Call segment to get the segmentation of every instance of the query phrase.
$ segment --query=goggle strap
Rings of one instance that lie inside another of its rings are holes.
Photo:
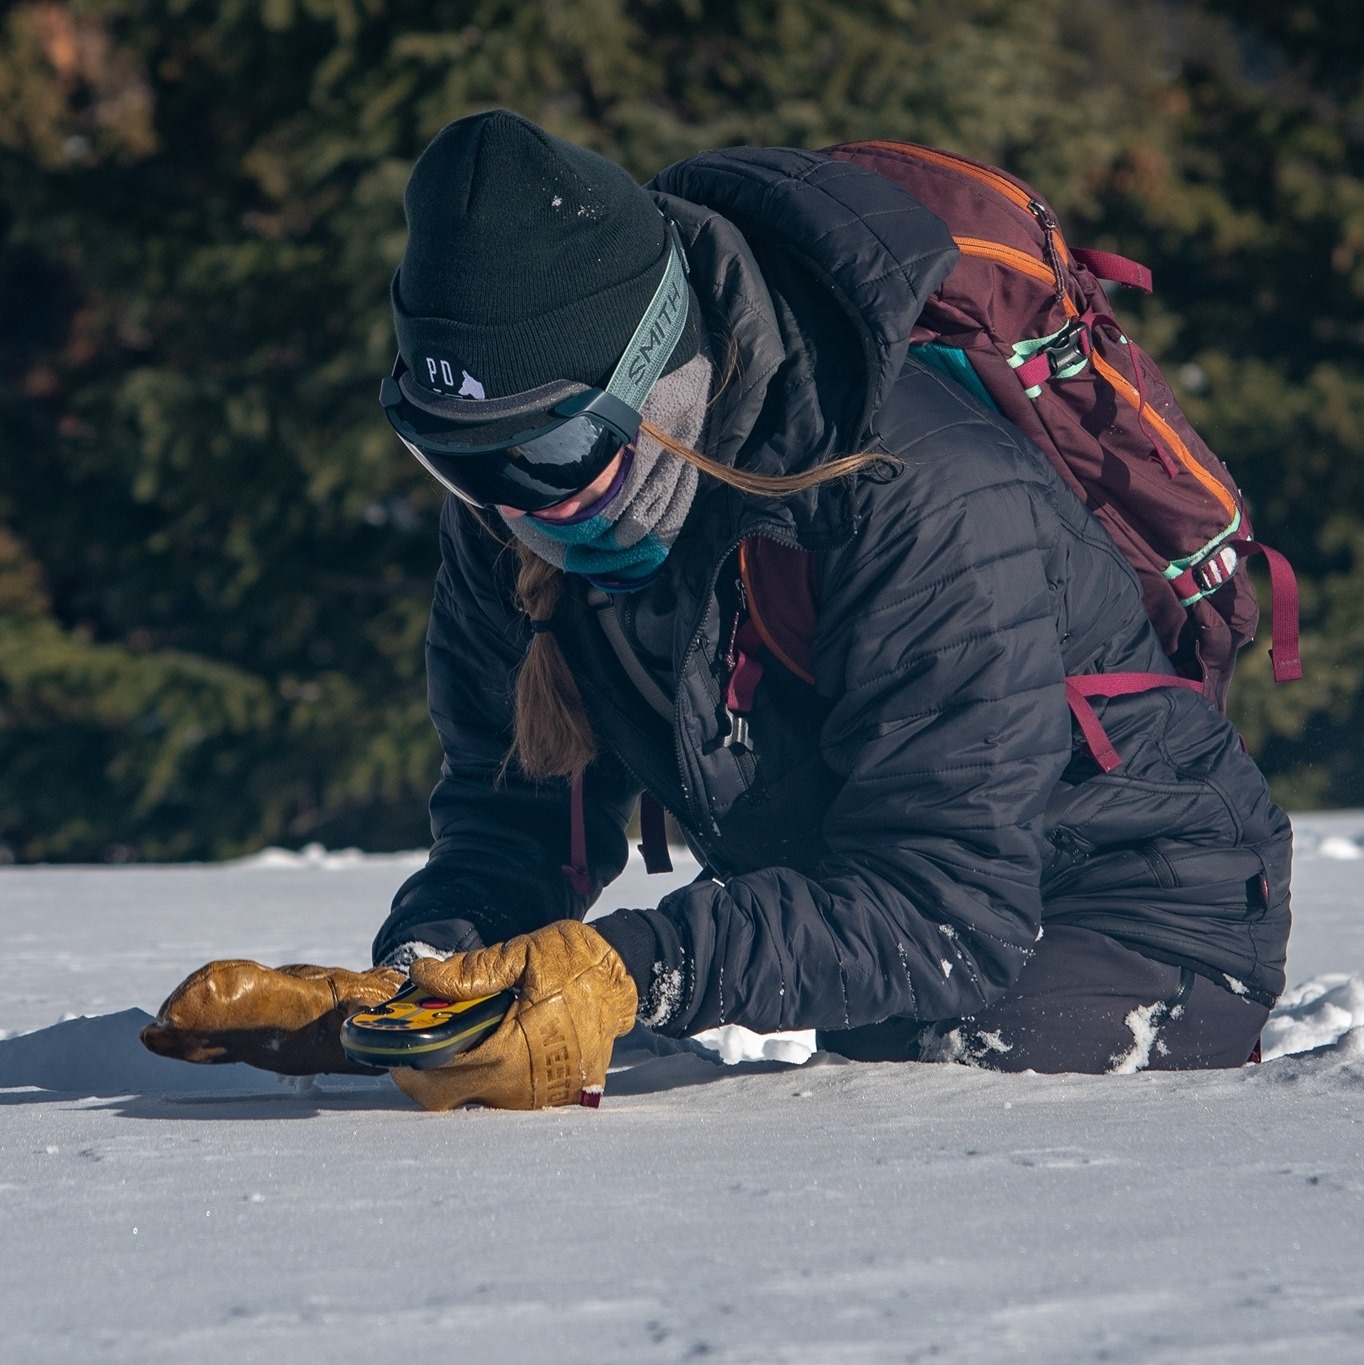
[[[686,265],[675,233],[669,223],[669,258],[664,274],[653,297],[604,390],[639,412],[646,397],[660,376],[685,330],[689,308]]]

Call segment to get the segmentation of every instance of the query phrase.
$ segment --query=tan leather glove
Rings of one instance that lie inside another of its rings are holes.
[[[388,968],[359,972],[301,964],[272,968],[242,959],[209,962],[190,975],[166,1000],[154,1021],[140,1035],[145,1046],[159,1055],[199,1063],[244,1063],[281,1074],[304,1075],[333,1072],[376,1074],[375,1069],[350,1061],[340,1049],[339,1026],[350,1013],[383,1002],[396,993],[405,980],[402,972]]]
[[[590,1103],[603,1087],[615,1039],[633,1028],[637,1004],[636,986],[618,954],[592,927],[566,919],[498,945],[441,960],[417,959],[409,968],[411,979],[425,990],[448,999],[467,1000],[514,987],[519,996],[496,1031],[473,1050],[434,1070],[398,1068],[391,1073],[401,1089],[426,1109],[445,1110],[473,1103],[499,1108],[532,1109],[581,1103],[585,1089]]]

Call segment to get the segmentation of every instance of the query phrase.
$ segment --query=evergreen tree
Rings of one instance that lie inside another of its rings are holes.
[[[1360,31],[1353,4],[964,0],[949,8],[916,0],[287,0],[22,0],[0,13],[0,843],[21,859],[225,857],[270,842],[416,846],[425,840],[425,800],[439,757],[425,714],[421,647],[435,559],[436,489],[395,444],[373,400],[393,353],[386,287],[404,242],[400,191],[413,158],[447,120],[501,104],[619,159],[639,178],[701,147],[744,142],[817,146],[853,137],[906,137],[951,147],[1016,170],[1048,194],[1077,242],[1114,246],[1155,266],[1160,296],[1126,315],[1184,388],[1191,411],[1248,488],[1260,533],[1295,556],[1304,581],[1308,683],[1272,692],[1258,643],[1237,674],[1236,713],[1287,800],[1364,803],[1364,758],[1348,740],[1364,718],[1364,507],[1362,503],[1364,220],[1360,74],[1340,36]]]

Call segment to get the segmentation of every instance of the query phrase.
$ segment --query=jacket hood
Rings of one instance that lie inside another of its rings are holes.
[[[950,272],[959,254],[945,225],[893,182],[861,166],[814,152],[780,148],[735,148],[703,153],[670,166],[649,183],[681,226],[693,261],[693,285],[722,343],[737,353],[739,394],[731,396],[720,446],[743,436],[745,466],[787,473],[860,448],[870,422],[901,373],[912,329],[926,299]]]

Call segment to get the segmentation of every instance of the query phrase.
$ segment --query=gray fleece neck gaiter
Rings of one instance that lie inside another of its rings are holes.
[[[641,429],[614,482],[601,499],[566,522],[548,522],[529,514],[505,520],[509,531],[542,559],[583,577],[607,592],[633,591],[654,580],[680,532],[695,495],[699,477],[697,468],[674,455]],[[643,404],[642,418],[680,443],[694,448],[701,437],[715,369],[703,349],[684,365],[657,381]]]

